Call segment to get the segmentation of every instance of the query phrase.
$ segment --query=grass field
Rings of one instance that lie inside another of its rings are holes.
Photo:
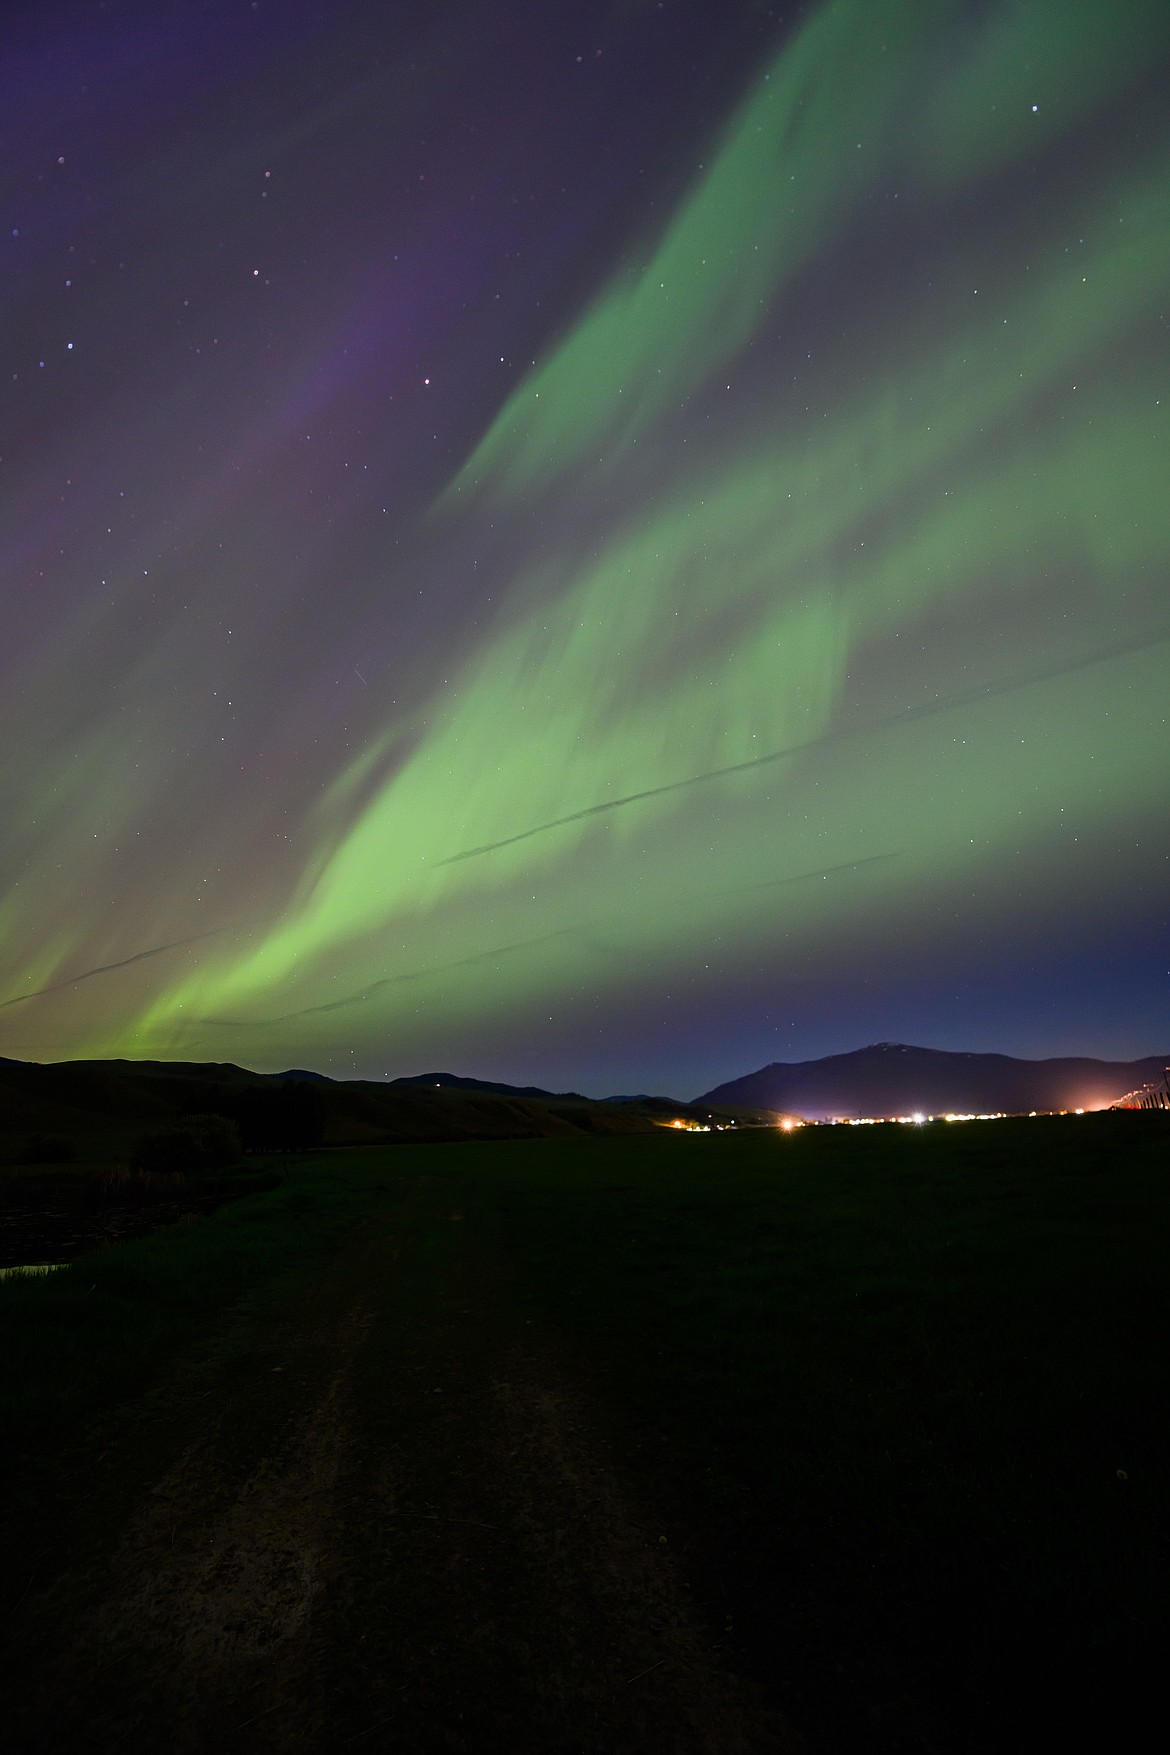
[[[375,1211],[416,1242],[412,1266],[395,1295],[417,1334],[447,1299],[453,1260],[497,1263],[490,1299],[555,1337],[581,1379],[631,1492],[683,1562],[703,1616],[719,1633],[731,1665],[761,1683],[815,1750],[1020,1750],[1088,1736],[1126,1747],[1155,1701],[1166,1632],[1167,1239],[1169,1131],[1162,1116],[1128,1114],[963,1124],[360,1150],[286,1161],[284,1184],[200,1221],[85,1260],[48,1279],[0,1285],[2,1416],[14,1504],[28,1506],[95,1446],[129,1442],[140,1402],[195,1348],[228,1347],[241,1324],[252,1333]],[[376,1396],[376,1361],[361,1381]]]

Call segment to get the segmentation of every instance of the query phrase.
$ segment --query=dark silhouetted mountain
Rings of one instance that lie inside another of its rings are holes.
[[[575,1092],[556,1093],[539,1087],[515,1085],[440,1072],[402,1077],[387,1082],[387,1088],[404,1087],[425,1087],[494,1093],[498,1095],[584,1102],[590,1100]]]
[[[291,1069],[266,1076],[279,1081],[299,1081],[332,1083],[336,1082],[328,1076],[315,1071],[302,1069]]]
[[[1103,1108],[1130,1091],[1161,1076],[1168,1057],[1152,1056],[1126,1063],[1075,1057],[1031,1061],[998,1054],[956,1053],[894,1043],[879,1043],[856,1051],[798,1063],[776,1063],[707,1091],[696,1103],[727,1103],[760,1106],[819,1119],[913,1114],[1027,1112]]]
[[[674,1109],[681,1109],[687,1107],[683,1101],[658,1095],[643,1094],[615,1095],[603,1099],[606,1103],[644,1105],[651,1104],[665,1106]]]
[[[0,1062],[0,1165],[24,1162],[34,1135],[53,1134],[71,1143],[83,1159],[122,1160],[143,1132],[173,1126],[196,1114],[233,1118],[256,1150],[282,1150],[321,1142],[325,1147],[466,1140],[572,1137],[654,1131],[654,1119],[635,1108],[612,1107],[574,1095],[532,1094],[443,1075],[395,1083],[331,1079],[299,1073],[258,1074],[229,1063],[135,1062],[124,1061]]]

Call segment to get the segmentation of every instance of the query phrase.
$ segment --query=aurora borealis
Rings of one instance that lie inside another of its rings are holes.
[[[562,1088],[693,1092],[760,1065],[891,1039],[1022,1054],[1148,1055],[1170,1042],[1170,457],[1170,37],[1163,0],[845,0],[793,9],[698,0],[354,5],[123,2],[29,7],[10,28],[4,70],[3,733],[0,1054],[202,1059],[390,1077],[434,1067]]]

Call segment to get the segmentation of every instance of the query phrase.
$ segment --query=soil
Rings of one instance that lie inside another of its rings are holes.
[[[735,1674],[719,1636],[693,1599],[684,1555],[676,1554],[625,1462],[588,1378],[514,1291],[507,1263],[461,1214],[444,1215],[445,1233],[412,1223],[409,1204],[369,1220],[320,1276],[282,1304],[237,1324],[188,1360],[89,1458],[64,1458],[55,1477],[22,1486],[9,1504],[5,1737],[9,1750],[198,1752],[243,1750],[568,1751],[733,1755],[803,1748],[758,1688]]]

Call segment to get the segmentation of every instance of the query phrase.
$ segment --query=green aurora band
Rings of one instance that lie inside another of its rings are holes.
[[[91,982],[71,995],[76,1054],[204,1054],[275,1065],[373,1041],[390,1065],[492,1026],[523,1032],[642,986],[657,991],[742,969],[805,970],[830,948],[955,930],[953,897],[966,896],[981,931],[1000,913],[1006,870],[1022,918],[1108,890],[1105,852],[1165,798],[1168,667],[1165,316],[1170,285],[1170,129],[1137,131],[1108,154],[1086,150],[1095,129],[1140,83],[1161,5],[1103,3],[1021,3],[981,7],[841,0],[816,12],[753,86],[689,193],[519,385],[415,532],[414,548],[499,556],[489,623],[432,678],[424,713],[388,711],[379,735],[340,772],[304,824],[300,877],[190,951],[183,973],[164,955],[137,962],[132,983]],[[61,925],[6,983],[16,1000],[55,986],[108,947]],[[928,255],[900,250],[933,212],[969,217]],[[820,301],[848,314],[809,351],[789,337]],[[162,947],[198,929],[170,903],[139,942]],[[1014,172],[1043,166],[1043,202],[1005,198]],[[875,280],[844,299],[839,278],[868,268]],[[92,748],[93,767],[110,771],[112,731]]]

